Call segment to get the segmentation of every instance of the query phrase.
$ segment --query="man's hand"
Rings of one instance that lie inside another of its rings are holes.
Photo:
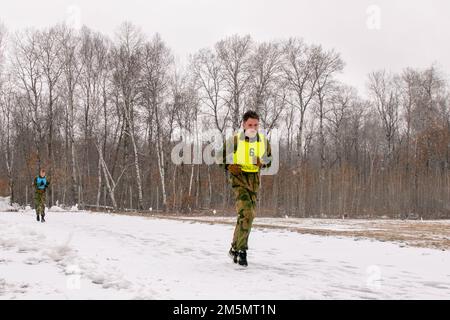
[[[252,162],[255,163],[260,169],[263,165],[263,163],[261,161],[260,157],[256,157],[256,159]]]
[[[227,169],[228,169],[228,171],[232,174],[236,176],[242,173],[242,171],[240,165],[236,164],[230,164]]]

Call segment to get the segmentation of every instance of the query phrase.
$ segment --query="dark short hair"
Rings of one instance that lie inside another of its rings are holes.
[[[259,120],[259,115],[257,114],[258,113],[252,110],[248,110],[250,111],[245,112],[243,116],[243,120],[244,122],[248,120],[250,118],[254,119]]]

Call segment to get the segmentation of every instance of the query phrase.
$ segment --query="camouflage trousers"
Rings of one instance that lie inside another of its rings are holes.
[[[45,216],[45,209],[46,199],[46,195],[45,191],[36,191],[34,201],[35,199],[35,206],[36,214],[38,215]]]
[[[236,201],[237,219],[233,237],[232,246],[235,250],[248,250],[248,241],[254,218],[256,214],[257,194],[259,187],[259,174],[255,173],[244,173],[238,176],[233,176],[230,178]]]

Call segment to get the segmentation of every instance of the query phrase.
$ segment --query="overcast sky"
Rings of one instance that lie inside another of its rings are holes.
[[[408,66],[423,68],[435,62],[449,75],[450,69],[450,0],[444,0],[292,0],[128,0],[124,1],[100,0],[44,0],[34,1],[17,0],[0,2],[0,20],[12,31],[32,26],[41,27],[65,21],[75,25],[82,24],[112,36],[118,25],[125,20],[138,24],[148,36],[158,31],[173,50],[178,61],[185,62],[187,56],[201,48],[211,46],[220,39],[231,34],[249,34],[257,41],[287,38],[292,36],[303,37],[307,42],[321,44],[326,48],[333,48],[341,53],[347,65],[341,79],[363,91],[365,87],[367,72],[381,68],[398,71]]]

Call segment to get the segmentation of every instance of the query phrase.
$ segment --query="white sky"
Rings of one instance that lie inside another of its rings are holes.
[[[450,67],[450,1],[446,0],[253,0],[129,0],[125,1],[99,0],[42,0],[36,1],[17,0],[0,2],[0,20],[12,31],[32,26],[37,27],[47,26],[63,21],[82,24],[112,36],[119,23],[126,20],[138,24],[148,36],[158,31],[171,48],[179,61],[184,62],[187,56],[201,48],[211,46],[217,41],[226,36],[234,33],[249,34],[257,41],[287,38],[293,36],[303,37],[307,42],[321,44],[326,48],[334,48],[341,53],[347,65],[341,79],[363,91],[365,87],[367,73],[375,69],[384,68],[397,72],[408,66],[423,68],[435,62],[448,74]],[[380,29],[370,29],[366,24],[372,16],[366,11],[373,5],[380,7]]]

